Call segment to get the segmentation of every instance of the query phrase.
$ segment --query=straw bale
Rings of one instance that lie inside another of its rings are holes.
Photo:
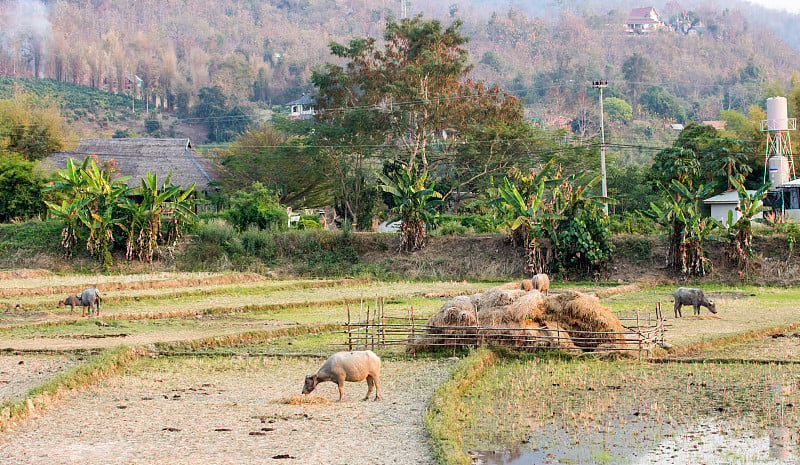
[[[444,303],[438,312],[431,316],[428,321],[426,331],[416,337],[412,344],[417,347],[424,347],[440,345],[474,345],[477,340],[477,313],[470,296],[458,296]]]
[[[573,350],[612,346],[622,343],[622,335],[602,333],[616,332],[621,333],[626,331],[616,316],[600,304],[599,300],[594,296],[574,291],[566,291],[550,296],[545,296],[537,290],[526,291],[522,289],[524,283],[516,282],[493,288],[483,293],[470,296],[458,296],[444,303],[438,312],[429,319],[427,329],[412,342],[418,346],[449,345],[475,345],[481,340],[494,345],[509,347],[537,347]]]
[[[568,331],[556,322],[546,321],[541,326],[535,330],[535,335],[541,338],[538,347],[549,348],[555,348],[571,350],[579,349],[574,343]]]
[[[494,345],[506,347],[527,347],[531,345],[531,340],[535,330],[529,327],[536,326],[531,320],[521,322],[509,321],[501,325],[492,327],[482,326],[481,331],[482,339]]]
[[[521,324],[529,320],[539,320],[544,313],[544,300],[541,294],[536,290],[520,295],[516,300],[505,305],[500,305],[488,307],[478,307],[477,317],[479,322],[482,327],[490,327],[507,326],[511,323]]]
[[[573,333],[576,345],[584,347],[596,347],[601,344],[607,343],[614,344],[621,336],[605,334],[598,334],[605,332],[622,332],[626,331],[616,316],[609,310],[603,306],[596,297],[575,291],[568,291],[552,296],[548,296],[545,300],[545,313],[544,318],[549,321],[553,321],[570,331],[585,331],[591,333],[587,334]]]
[[[477,322],[477,317],[476,310],[469,296],[458,296],[444,303],[438,312],[428,319],[428,325],[433,326],[474,326]]]
[[[477,294],[473,296],[473,301],[477,309],[504,306],[514,302],[526,292],[518,288],[515,290],[502,289],[502,286],[500,287],[491,288],[482,294]]]
[[[526,320],[540,320],[544,314],[544,296],[539,291],[533,290],[522,295],[514,302],[506,306],[507,318],[516,322],[523,322]]]

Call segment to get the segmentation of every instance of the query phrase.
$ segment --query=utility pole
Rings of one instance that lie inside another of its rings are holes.
[[[602,183],[602,195],[605,199],[607,196],[607,181],[605,159],[604,123],[603,96],[603,89],[608,85],[606,80],[600,80],[598,81],[592,81],[592,87],[598,89],[599,89],[600,113],[601,137],[600,156]],[[604,214],[608,217],[608,203],[604,201]]]

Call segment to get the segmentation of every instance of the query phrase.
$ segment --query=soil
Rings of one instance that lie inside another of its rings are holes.
[[[76,357],[70,356],[55,356],[27,354],[23,355],[0,355],[0,399],[13,401],[24,398],[30,388],[39,383],[52,377],[56,374],[80,363]]]
[[[343,402],[334,402],[338,395],[334,383],[322,383],[311,396],[320,396],[317,402],[292,405],[286,401],[299,394],[305,374],[314,372],[324,360],[315,358],[234,357],[229,359],[178,359],[144,366],[108,380],[86,391],[70,393],[67,401],[61,401],[0,436],[0,463],[29,464],[190,464],[207,463],[222,464],[303,463],[348,464],[435,463],[424,425],[425,408],[435,387],[446,379],[454,361],[404,361],[384,360],[380,400],[362,402],[367,383],[346,383]]]

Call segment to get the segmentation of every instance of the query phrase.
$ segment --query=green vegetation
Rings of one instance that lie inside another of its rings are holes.
[[[33,256],[39,253],[56,254],[61,250],[59,244],[63,226],[55,222],[35,220],[18,223],[0,224],[0,250],[4,256],[9,256],[13,254]]]
[[[99,164],[89,155],[79,167],[72,158],[67,160],[67,169],[58,173],[58,180],[46,189],[59,192],[64,196],[60,204],[45,202],[51,215],[64,223],[61,243],[67,256],[72,256],[80,239],[86,238],[86,248],[107,270],[113,262],[112,252],[114,245],[116,230],[121,229],[126,235],[126,257],[130,260],[135,256],[141,260],[151,261],[159,245],[174,246],[188,226],[192,225],[197,219],[192,207],[193,199],[189,197],[194,187],[193,183],[186,191],[170,183],[171,173],[160,186],[156,177],[148,172],[138,188],[129,188],[126,183],[129,177],[118,177],[112,162]],[[169,210],[169,219],[165,218]]]
[[[0,223],[5,223],[38,217],[46,212],[43,192],[49,181],[48,177],[37,170],[35,163],[22,159],[14,154],[7,157],[0,158]]]
[[[59,105],[63,110],[67,110],[66,114],[84,112],[88,109],[92,109],[96,111],[117,110],[127,108],[130,104],[130,97],[116,93],[108,92],[95,88],[68,82],[62,82],[52,79],[40,79],[0,76],[0,99],[10,99],[14,97],[15,93],[20,91],[39,96],[58,96]]]
[[[398,216],[401,221],[401,241],[400,250],[404,252],[411,252],[424,249],[426,238],[426,229],[435,226],[438,220],[438,212],[436,208],[442,205],[441,194],[434,189],[434,182],[428,183],[428,170],[420,171],[412,164],[402,167],[391,177],[378,174],[381,184],[381,189],[392,196],[391,202],[394,206],[390,211]]]
[[[462,407],[462,398],[465,393],[471,390],[475,382],[482,378],[483,372],[491,365],[498,361],[496,354],[489,350],[481,349],[473,352],[467,357],[460,361],[451,374],[451,379],[438,387],[432,399],[425,416],[425,423],[434,444],[434,450],[438,463],[448,465],[468,465],[472,460],[465,454],[466,446],[463,439],[463,432],[464,424],[472,420],[471,416],[465,416],[466,411]]]

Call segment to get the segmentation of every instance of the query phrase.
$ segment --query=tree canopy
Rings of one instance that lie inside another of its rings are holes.
[[[530,125],[524,121],[522,109],[515,97],[499,88],[469,79],[468,53],[464,47],[468,39],[460,31],[462,22],[456,21],[446,28],[437,20],[427,20],[418,16],[398,22],[387,19],[382,46],[374,38],[354,38],[346,45],[330,43],[331,55],[346,60],[344,65],[328,64],[311,77],[318,90],[317,100],[322,128],[317,132],[314,145],[322,146],[338,167],[336,184],[343,187],[342,196],[348,197],[345,186],[359,187],[364,179],[371,179],[379,163],[397,161],[406,166],[416,166],[420,172],[430,172],[432,181],[447,179],[445,198],[458,197],[492,174],[508,169],[521,153],[526,153],[535,139]],[[356,179],[345,182],[344,177],[359,173]]]

